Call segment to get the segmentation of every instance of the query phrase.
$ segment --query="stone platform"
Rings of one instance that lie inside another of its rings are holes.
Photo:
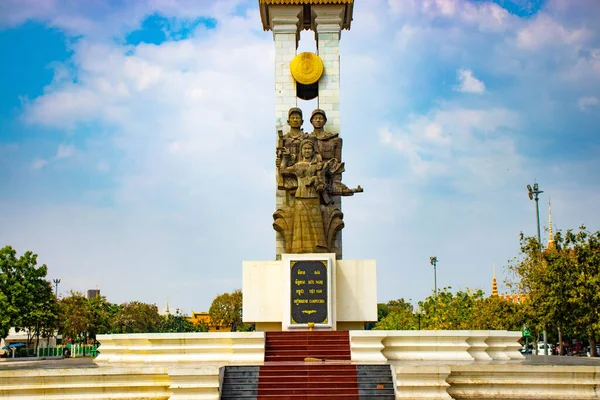
[[[502,331],[350,331],[348,335],[350,348],[350,360],[344,361],[345,365],[381,365],[391,369],[395,399],[600,399],[600,360],[596,360],[557,356],[525,358],[518,353],[519,333]],[[106,335],[100,337],[100,355],[93,366],[76,368],[37,368],[33,365],[14,369],[0,368],[0,398],[39,399],[220,399],[225,367],[234,365],[261,366],[286,363],[265,363],[265,334],[261,332],[247,333],[225,333]],[[326,360],[323,365],[332,364]]]

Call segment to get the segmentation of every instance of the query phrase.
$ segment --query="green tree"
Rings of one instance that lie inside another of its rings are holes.
[[[113,331],[113,322],[117,314],[121,308],[119,305],[108,302],[105,296],[100,295],[87,299],[87,305],[90,315],[90,319],[87,331],[87,336],[91,339],[95,340],[98,334],[105,334]]]
[[[418,315],[414,314],[413,310],[413,306],[410,302],[406,302],[403,298],[391,301],[381,306],[378,305],[378,312],[380,317],[382,317],[376,324],[374,329],[379,330],[414,330],[418,329]]]
[[[255,328],[255,324],[242,323],[236,327],[237,331],[240,332],[248,332],[255,331],[256,327]]]
[[[118,333],[136,333],[159,332],[161,321],[161,317],[158,312],[158,306],[137,301],[133,301],[128,303],[124,303],[115,316],[113,324],[114,331]]]
[[[561,309],[566,303],[559,305],[555,302],[560,299],[555,297],[551,300],[552,294],[550,293],[552,276],[548,274],[550,272],[540,250],[540,244],[536,238],[532,237],[524,237],[521,233],[520,238],[520,254],[508,268],[513,273],[513,277],[507,283],[514,291],[527,297],[527,301],[523,305],[524,318],[527,325],[531,330],[538,333],[549,327],[551,323],[556,320],[553,312]]]
[[[522,329],[524,318],[521,304],[511,302],[501,297],[495,296],[477,299],[474,303],[471,312],[471,317],[468,323],[468,329],[479,330],[507,330],[518,331]]]
[[[47,270],[47,265],[37,266],[37,256],[30,251],[25,252],[21,257],[17,257],[16,251],[10,246],[5,246],[0,251],[0,294],[0,302],[4,305],[3,310],[0,314],[0,334],[5,337],[10,326],[27,330],[29,345],[34,337],[53,335],[57,318],[56,300],[52,292],[51,284],[46,280]]]
[[[542,251],[538,241],[532,237],[520,237],[520,256],[508,267],[514,274],[511,284],[518,292],[527,294],[528,300],[525,304],[525,315],[529,323],[539,330],[555,327],[559,334],[559,342],[562,348],[562,336],[565,331],[587,336],[593,353],[595,353],[596,334],[600,329],[600,250],[600,232],[589,233],[583,225],[577,233],[569,229],[564,236],[559,233],[555,236],[555,246]]]
[[[4,293],[4,289],[0,287],[0,339],[4,339],[8,334],[8,332],[11,326],[11,320],[8,309],[9,307],[8,297]],[[3,279],[3,278],[0,274],[0,285]]]
[[[88,306],[88,301],[81,292],[71,291],[69,296],[63,298],[59,301],[60,317],[59,331],[61,332],[64,338],[69,338],[74,340],[79,338],[86,339],[87,333],[93,321],[93,316]]]
[[[455,294],[451,293],[449,288],[444,288],[435,296],[431,296],[418,304],[421,308],[421,314],[415,313],[413,305],[403,299],[394,300],[382,305],[379,310],[384,310],[387,314],[376,324],[375,329],[388,330],[405,330],[426,329],[438,330],[447,329],[492,330],[520,330],[523,323],[523,317],[522,306],[508,301],[499,297],[495,296],[485,298],[482,290],[472,290],[460,291]]]
[[[107,301],[105,296],[97,296],[89,299],[80,292],[71,291],[69,296],[63,298],[59,301],[60,317],[60,332],[66,337],[73,339],[80,339],[86,342],[90,339],[95,340],[97,334],[109,333],[113,331],[113,321],[117,312],[121,309],[119,305],[113,304]]]
[[[564,246],[562,253],[568,253],[574,267],[571,277],[572,284],[569,291],[570,297],[569,302],[573,312],[570,316],[573,320],[573,325],[577,331],[587,334],[590,344],[591,355],[596,357],[596,336],[600,329],[600,232],[589,233],[583,225],[577,233],[570,230],[566,232]]]
[[[50,281],[38,281],[38,287],[36,295],[34,296],[35,302],[35,307],[28,314],[24,315],[22,325],[27,329],[28,335],[28,345],[34,337],[35,339],[35,347],[36,351],[39,344],[39,338],[49,338],[55,335],[59,321],[59,309]]]
[[[210,307],[209,312],[210,318],[213,324],[221,326],[226,326],[230,327],[232,332],[237,330],[242,324],[242,292],[238,289],[231,293],[225,293],[217,296],[213,301]]]
[[[174,315],[170,314],[165,316],[161,316],[161,321],[159,327],[159,332],[208,332],[209,328],[206,323],[194,323],[188,320],[186,315]]]
[[[197,332],[209,332],[209,326],[206,322],[202,321],[195,323],[196,331]]]
[[[422,329],[440,330],[456,330],[471,329],[471,320],[473,308],[476,302],[482,299],[484,294],[480,289],[474,290],[458,291],[455,295],[450,291],[452,287],[446,287],[439,291],[437,295],[430,296],[423,301],[418,303],[422,311],[421,318],[421,325]]]
[[[365,330],[371,330],[375,329],[376,324],[388,315],[389,312],[388,307],[386,303],[379,303],[377,304],[378,316],[377,321],[373,322],[369,322],[365,323]]]

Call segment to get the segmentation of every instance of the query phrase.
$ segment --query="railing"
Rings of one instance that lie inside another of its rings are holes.
[[[264,332],[232,332],[214,333],[208,332],[206,333],[154,333],[132,334],[114,334],[98,335],[97,340],[102,344],[99,348],[100,355],[95,359],[95,363],[135,363],[145,362],[168,363],[194,362],[233,363],[255,363],[264,361],[265,343],[265,337]]]
[[[97,350],[98,346],[92,345],[74,345],[71,347],[72,355],[73,356],[89,356],[96,357],[98,353]]]
[[[49,347],[51,348],[45,347],[47,348],[38,348],[37,355],[39,357],[53,357],[62,356],[63,354],[63,348],[61,347]]]
[[[430,331],[426,330],[406,331],[373,331],[351,331],[350,335],[351,341],[352,361],[359,362],[417,361],[463,361],[520,360],[524,358],[519,351],[521,346],[518,341],[521,337],[521,332],[499,331],[471,331],[467,330],[445,331]]]
[[[38,348],[37,357],[55,357],[60,356],[73,357],[90,356],[95,357],[99,354],[97,350],[98,346],[94,345],[81,345],[77,344],[75,345],[71,345],[59,347],[43,348]]]

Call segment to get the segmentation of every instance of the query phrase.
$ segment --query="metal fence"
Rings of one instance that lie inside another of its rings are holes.
[[[70,345],[58,347],[44,348],[38,348],[37,357],[53,357],[57,356],[74,357],[89,356],[96,357],[98,353],[97,348],[99,347],[95,345]]]

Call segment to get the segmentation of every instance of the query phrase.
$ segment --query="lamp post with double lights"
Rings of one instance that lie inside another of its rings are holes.
[[[58,285],[61,281],[61,279],[53,279],[53,283],[55,284],[55,296],[58,300]]]
[[[540,248],[542,252],[543,246],[541,239],[540,225],[539,208],[539,195],[544,192],[539,188],[538,183],[534,183],[533,187],[529,184],[527,185],[529,200],[535,200],[536,208],[537,231],[537,235],[538,241]],[[547,333],[545,327],[543,332],[544,348],[544,354],[548,356],[548,350]]]
[[[178,307],[176,310],[175,318],[176,316],[177,326],[177,332],[182,332],[182,318],[183,316]]]
[[[436,267],[438,260],[436,256],[431,256],[430,259],[430,264],[433,265],[434,271],[434,289],[435,297],[437,297],[437,284]]]
[[[537,235],[539,244],[541,249],[543,248],[541,240],[540,226],[539,207],[539,194],[543,193],[543,191],[539,190],[539,184],[534,182],[533,189],[531,185],[527,185],[529,200],[535,200],[536,207],[537,229]]]

